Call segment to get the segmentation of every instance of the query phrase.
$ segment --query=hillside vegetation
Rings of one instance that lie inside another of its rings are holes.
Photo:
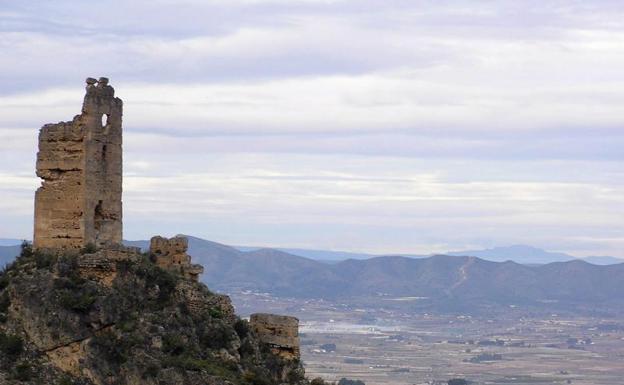
[[[236,318],[228,297],[212,293],[204,284],[186,280],[156,266],[147,255],[139,255],[133,260],[119,261],[109,269],[115,275],[84,274],[82,255],[54,255],[32,251],[28,244],[23,246],[20,256],[0,273],[0,384],[48,384],[59,385],[82,384],[157,385],[190,384],[238,384],[243,385],[306,384],[299,361],[286,361],[271,353],[268,347],[262,345],[243,319]]]

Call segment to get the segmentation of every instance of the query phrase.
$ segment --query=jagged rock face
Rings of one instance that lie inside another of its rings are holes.
[[[88,78],[82,112],[71,121],[43,125],[39,135],[39,151],[37,155],[37,175],[44,180],[36,193],[34,247],[46,249],[79,249],[91,244],[98,246],[122,243],[122,101],[114,96],[114,90],[105,78],[96,79]]]
[[[262,343],[266,344],[276,354],[288,360],[300,360],[300,345],[298,333],[299,320],[294,317],[262,313],[251,314],[250,321],[250,325]]]
[[[186,277],[198,282],[199,275],[203,272],[203,266],[191,263],[191,256],[187,255],[188,245],[188,240],[186,237],[178,236],[168,239],[160,236],[151,237],[149,253],[155,260],[156,264],[161,268],[177,272]]]
[[[228,296],[212,294],[204,285],[161,269],[147,257],[132,250],[119,249],[76,256],[61,256],[25,253],[6,273],[0,275],[0,336],[15,336],[23,341],[23,351],[9,359],[0,354],[0,384],[55,384],[136,385],[252,384],[305,383],[302,368],[298,360],[286,360],[271,352],[271,347],[264,345],[246,322],[237,318]],[[26,367],[29,374],[24,382],[18,382],[17,367]],[[114,272],[114,276],[102,276],[104,271]]]

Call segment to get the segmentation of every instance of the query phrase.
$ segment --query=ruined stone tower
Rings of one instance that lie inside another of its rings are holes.
[[[108,78],[93,79],[88,77],[81,114],[74,117],[73,121],[43,125],[39,135],[39,151],[37,155],[37,174],[43,181],[35,196],[34,247],[46,249],[78,249],[91,244],[99,247],[114,244],[121,244],[122,237],[122,100],[114,96],[114,89],[108,85]]]

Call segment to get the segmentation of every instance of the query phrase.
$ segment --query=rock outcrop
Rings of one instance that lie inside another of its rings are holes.
[[[296,333],[296,324],[279,318],[264,317],[251,328],[248,322],[237,318],[229,297],[210,292],[205,285],[158,266],[146,255],[131,250],[103,251],[87,254],[47,254],[25,248],[21,256],[0,276],[0,384],[162,385],[237,384],[243,385],[266,384],[307,384],[293,338],[286,338]]]

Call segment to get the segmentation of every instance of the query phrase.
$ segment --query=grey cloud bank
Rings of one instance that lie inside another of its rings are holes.
[[[624,185],[623,181],[624,113],[624,5],[617,1],[565,2],[296,1],[0,2],[0,194],[0,236],[28,238],[32,227],[32,194],[38,183],[33,172],[37,129],[44,123],[71,119],[80,104],[82,77],[108,75],[125,103],[125,181],[126,237],[139,238],[168,229],[234,244],[258,244],[377,252],[421,253],[522,243],[579,255],[602,254],[624,256]]]

